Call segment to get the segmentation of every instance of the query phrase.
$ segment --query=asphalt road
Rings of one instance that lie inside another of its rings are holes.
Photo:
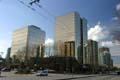
[[[114,76],[116,75],[113,76],[109,75],[107,76],[98,76],[94,77],[82,78],[78,78],[74,79],[76,78],[72,79],[68,79],[71,80],[120,80],[120,76]]]
[[[35,74],[23,75],[17,75],[13,73],[15,72],[2,72],[2,77],[0,77],[0,80],[120,80],[120,76],[116,75],[101,75],[103,76],[99,75],[77,75],[63,74],[50,74],[46,77],[42,77],[38,76],[40,77],[35,76]]]

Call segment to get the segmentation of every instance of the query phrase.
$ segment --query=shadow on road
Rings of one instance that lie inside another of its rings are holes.
[[[0,76],[0,78],[6,77],[8,76]]]
[[[75,77],[71,78],[59,79],[55,79],[58,80],[69,80],[82,78],[94,77],[96,76],[85,76],[83,77]]]

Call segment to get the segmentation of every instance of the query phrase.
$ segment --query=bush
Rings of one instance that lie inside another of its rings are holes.
[[[18,71],[14,74],[31,74],[31,73],[30,69],[18,69]]]

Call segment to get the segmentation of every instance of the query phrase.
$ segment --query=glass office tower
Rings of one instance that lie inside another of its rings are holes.
[[[39,57],[41,57],[43,56],[43,53],[42,56],[41,56],[41,52],[39,48],[41,48],[42,44],[43,46],[45,42],[45,32],[38,27],[37,27],[33,25],[29,25],[29,26],[19,29],[13,32],[12,44],[11,53],[11,57],[20,61],[24,61],[28,59],[32,58],[36,56],[39,49],[40,55],[39,53]]]
[[[101,66],[112,67],[113,66],[113,62],[111,56],[109,48],[105,47],[101,47],[100,49],[99,47],[99,55],[98,60],[99,58],[99,65]]]
[[[71,46],[69,46],[67,47],[65,43],[72,42],[74,44],[76,44],[70,47],[75,47],[70,49],[73,49],[70,51],[74,51],[74,54],[73,54],[76,59],[81,63],[83,63],[83,56],[85,55],[83,55],[85,51],[84,52],[84,47],[82,47],[86,44],[87,40],[87,20],[85,18],[81,18],[79,14],[80,13],[74,12],[70,12],[72,13],[69,13],[65,15],[56,17],[55,32],[55,43],[57,46],[56,45],[55,55],[62,56],[66,55],[64,54],[70,54],[65,52],[67,51],[64,48],[64,51],[61,51],[61,43],[68,51],[68,48]]]
[[[97,42],[93,40],[88,40],[87,43],[86,50],[87,52],[86,53],[85,60],[84,60],[86,64],[90,64],[91,65],[95,68],[99,67],[98,66],[98,42]]]

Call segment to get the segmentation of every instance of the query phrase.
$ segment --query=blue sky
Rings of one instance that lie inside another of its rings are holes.
[[[40,9],[35,5],[32,6],[38,11],[36,12],[38,12],[42,14],[48,18],[46,18],[44,17],[31,10],[20,3],[16,0],[0,0],[0,52],[5,52],[4,57],[6,53],[6,49],[11,45],[12,37],[12,32],[17,29],[28,25],[31,24],[38,26],[42,29],[46,31],[46,39],[48,38],[53,39],[54,37],[54,24],[55,20],[53,19],[56,17],[53,17],[46,12],[45,10],[41,9]],[[49,12],[55,16],[58,16],[63,15],[67,13],[72,11],[76,11],[80,13],[81,16],[86,18],[88,20],[88,24],[89,28],[94,27],[99,21],[103,27],[103,25],[107,28],[105,29],[109,29],[110,26],[109,25],[112,21],[113,17],[115,17],[115,13],[114,15],[116,8],[116,4],[117,6],[120,2],[119,0],[41,0],[41,2],[39,4],[49,11]],[[30,0],[22,0],[20,1],[24,1],[27,5]],[[50,22],[51,21],[53,22]]]

